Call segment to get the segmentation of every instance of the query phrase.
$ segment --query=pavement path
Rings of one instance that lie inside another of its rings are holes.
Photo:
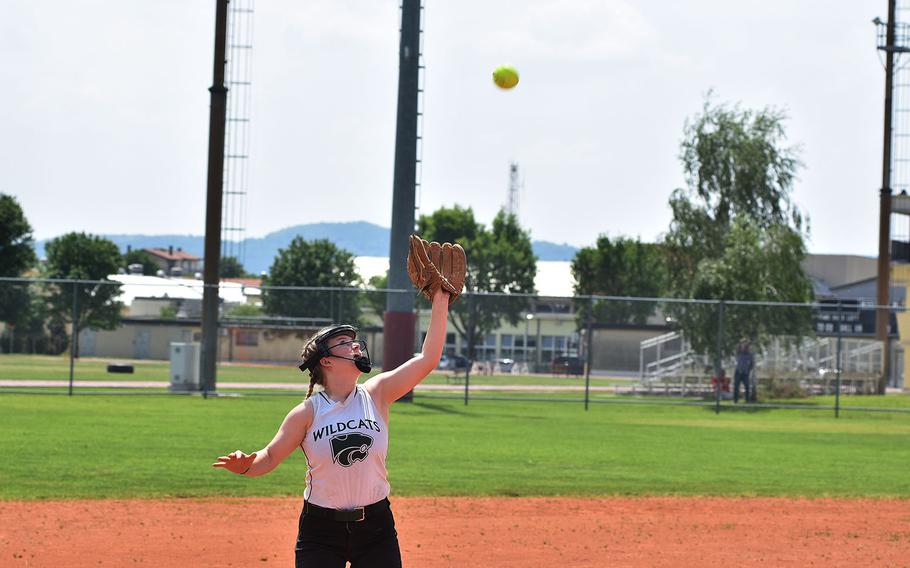
[[[585,386],[565,385],[477,385],[471,384],[470,391],[477,391],[551,392],[584,392]],[[81,380],[73,382],[76,388],[154,388],[165,389],[169,387],[170,383],[166,381],[122,381]],[[232,382],[222,382],[218,385],[225,390],[238,389],[280,390],[305,391],[307,384],[297,383]],[[69,387],[69,380],[0,380],[0,388],[9,387],[31,387],[35,388],[46,387]],[[464,391],[464,384],[419,384],[415,390],[420,391]],[[612,386],[590,386],[590,392],[615,392],[616,388]]]

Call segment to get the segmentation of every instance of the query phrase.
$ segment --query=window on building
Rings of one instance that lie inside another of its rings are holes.
[[[568,353],[572,338],[571,336],[541,336],[541,362],[548,362],[558,355],[564,355]]]
[[[500,343],[499,358],[513,358],[513,335],[509,334],[501,334],[500,337]]]
[[[483,343],[475,346],[475,360],[480,361],[493,361],[496,357],[496,334],[486,334],[483,340]]]
[[[541,362],[548,362],[553,358],[555,345],[558,337],[556,336],[543,335],[545,336],[541,336]]]

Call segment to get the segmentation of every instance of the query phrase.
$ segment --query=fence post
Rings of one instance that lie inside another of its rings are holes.
[[[72,323],[70,343],[70,357],[69,380],[68,395],[73,396],[74,370],[74,364],[75,352],[77,348],[78,328],[78,281],[74,281],[73,284]]]
[[[469,401],[469,387],[471,368],[474,362],[468,357],[465,373],[464,405],[467,406]],[[469,323],[473,324],[474,321],[474,293],[470,292],[468,296],[469,306]],[[473,325],[471,327],[473,334]],[[457,367],[455,371],[457,374]]]
[[[593,348],[593,324],[594,302],[594,297],[590,296],[590,307],[588,315],[587,328],[587,358],[585,384],[585,390],[584,407],[587,412],[589,407],[590,389],[590,375],[593,358],[592,350]]]
[[[641,347],[641,344],[639,344],[639,384],[643,383],[644,379],[644,353],[645,347]]]
[[[715,412],[719,415],[720,407],[721,378],[722,366],[722,350],[724,330],[724,300],[720,300],[718,306],[718,331],[715,361]]]
[[[842,307],[841,301],[839,299],[838,303],[837,332],[838,330],[836,349],[836,385],[835,408],[835,417],[839,418],[841,382],[842,368],[842,364],[841,360],[842,356],[842,313],[841,315]]]

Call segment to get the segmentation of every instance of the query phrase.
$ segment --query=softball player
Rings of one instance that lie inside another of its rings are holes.
[[[433,293],[431,318],[421,353],[395,369],[381,373],[358,386],[358,377],[372,368],[366,343],[357,339],[355,328],[345,325],[330,326],[315,334],[304,346],[300,368],[310,373],[310,385],[306,400],[289,412],[272,440],[265,448],[250,454],[239,451],[218,458],[212,466],[250,477],[265,475],[275,468],[298,446],[304,451],[308,465],[303,509],[300,517],[295,552],[296,568],[343,568],[348,560],[353,568],[401,567],[401,559],[394,520],[388,498],[390,487],[385,463],[388,446],[389,409],[392,403],[420,383],[438,364],[443,350],[450,293],[438,287]],[[314,384],[321,384],[324,389],[313,396]]]

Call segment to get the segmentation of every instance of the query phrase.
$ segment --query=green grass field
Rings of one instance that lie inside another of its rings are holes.
[[[714,413],[710,408],[600,404],[585,412],[580,405],[537,402],[474,401],[466,407],[458,400],[419,398],[412,404],[396,404],[392,414],[392,440],[388,463],[395,495],[649,495],[890,496],[910,498],[910,413],[845,412],[839,420],[826,412],[788,409]],[[304,456],[298,451],[270,475],[251,480],[209,467],[216,456],[235,449],[256,450],[269,441],[284,415],[300,399],[288,396],[202,398],[194,396],[86,396],[0,395],[3,465],[0,469],[0,499],[92,498],[302,495],[305,472]],[[890,397],[906,402],[907,396]]]

